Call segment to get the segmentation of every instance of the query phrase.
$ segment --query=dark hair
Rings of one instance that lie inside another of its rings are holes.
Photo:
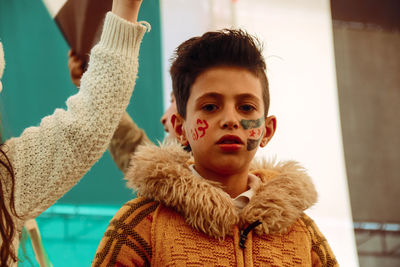
[[[229,66],[243,68],[249,71],[261,80],[263,100],[265,108],[265,117],[267,116],[269,107],[269,91],[268,80],[265,73],[266,65],[263,57],[261,53],[262,47],[258,39],[242,30],[238,30],[224,29],[224,30],[213,32],[208,32],[199,37],[192,38],[182,43],[175,51],[172,64],[170,70],[174,95],[175,95],[178,113],[185,118],[186,116],[186,107],[190,94],[191,88],[197,77],[205,71],[213,67],[224,66]]]
[[[18,259],[13,248],[13,239],[16,233],[13,217],[14,216],[18,218],[15,208],[14,199],[15,177],[13,169],[11,163],[8,158],[4,150],[4,144],[0,144],[0,170],[6,170],[6,173],[0,172],[0,235],[1,239],[0,258],[0,266],[7,266],[10,257],[13,261],[17,261]],[[9,199],[7,202],[6,200],[9,194]],[[7,190],[9,192],[6,194]]]

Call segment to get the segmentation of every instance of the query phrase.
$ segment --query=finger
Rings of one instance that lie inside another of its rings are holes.
[[[77,56],[75,51],[72,49],[70,49],[68,53],[69,58],[70,57],[75,56]]]
[[[82,70],[83,72],[82,68],[83,62],[81,59],[76,56],[73,56],[68,59],[68,66],[70,70],[73,69],[78,68]]]
[[[76,68],[72,68],[70,72],[71,76],[77,77],[81,77],[83,73],[82,69],[78,66]]]

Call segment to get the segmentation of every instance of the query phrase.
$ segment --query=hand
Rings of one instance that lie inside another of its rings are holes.
[[[70,76],[72,81],[75,86],[79,87],[80,85],[80,80],[83,74],[83,60],[82,60],[76,55],[74,51],[70,50],[69,49],[68,55],[69,59],[68,60],[68,67],[70,72]]]
[[[112,11],[115,14],[124,19],[134,23],[137,22],[137,19],[142,0],[113,0]]]

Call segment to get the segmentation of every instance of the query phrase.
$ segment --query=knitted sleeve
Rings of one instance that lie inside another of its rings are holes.
[[[92,49],[88,69],[82,78],[80,91],[67,100],[67,109],[58,109],[50,116],[43,118],[39,126],[25,129],[20,137],[11,139],[6,142],[6,152],[13,166],[16,178],[15,203],[17,213],[25,219],[35,217],[45,210],[77,183],[105,151],[118,124],[130,100],[137,74],[139,46],[146,29],[144,25],[130,23],[109,12],[106,17],[100,42]]]
[[[143,266],[150,266],[152,254],[151,239],[151,227],[153,219],[153,214],[160,203],[141,198],[137,198],[127,203],[119,210],[111,221],[98,247],[92,266]]]
[[[311,257],[313,267],[334,267],[339,266],[333,253],[326,239],[320,231],[315,223],[311,218],[304,214],[301,218],[302,222],[304,223],[307,230],[310,236],[312,244]]]
[[[129,166],[129,163],[132,155],[136,150],[138,146],[151,142],[148,138],[144,131],[138,127],[132,119],[127,112],[125,112],[112,138],[109,148],[110,153],[115,163],[121,171],[125,174]]]

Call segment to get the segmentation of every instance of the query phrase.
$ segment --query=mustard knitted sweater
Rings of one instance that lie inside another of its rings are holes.
[[[315,203],[317,195],[311,180],[302,168],[295,162],[270,163],[265,161],[252,163],[251,172],[260,178],[261,183],[257,185],[250,184],[255,193],[248,205],[241,210],[236,209],[229,195],[223,191],[220,184],[193,175],[187,164],[191,161],[190,154],[186,152],[178,145],[165,144],[160,147],[150,145],[140,148],[132,158],[132,165],[127,174],[128,186],[136,189],[141,197],[125,204],[113,218],[100,243],[92,266],[316,266],[337,266],[336,260],[327,242],[314,223],[303,211]]]
[[[38,216],[75,185],[91,167],[104,153],[117,126],[129,102],[137,74],[139,46],[146,29],[145,26],[128,22],[118,17],[112,13],[108,13],[105,22],[100,42],[92,49],[88,69],[82,78],[81,87],[78,93],[67,100],[67,110],[58,109],[50,116],[43,118],[39,126],[25,129],[21,136],[7,140],[3,148],[10,160],[15,172],[15,205],[17,213],[22,219],[14,218],[18,233],[22,230],[25,221]],[[4,176],[1,183],[5,183],[6,191],[10,192],[10,178]],[[16,252],[18,248],[19,233],[14,239],[13,244]],[[2,165],[0,171],[1,175],[8,174]]]

